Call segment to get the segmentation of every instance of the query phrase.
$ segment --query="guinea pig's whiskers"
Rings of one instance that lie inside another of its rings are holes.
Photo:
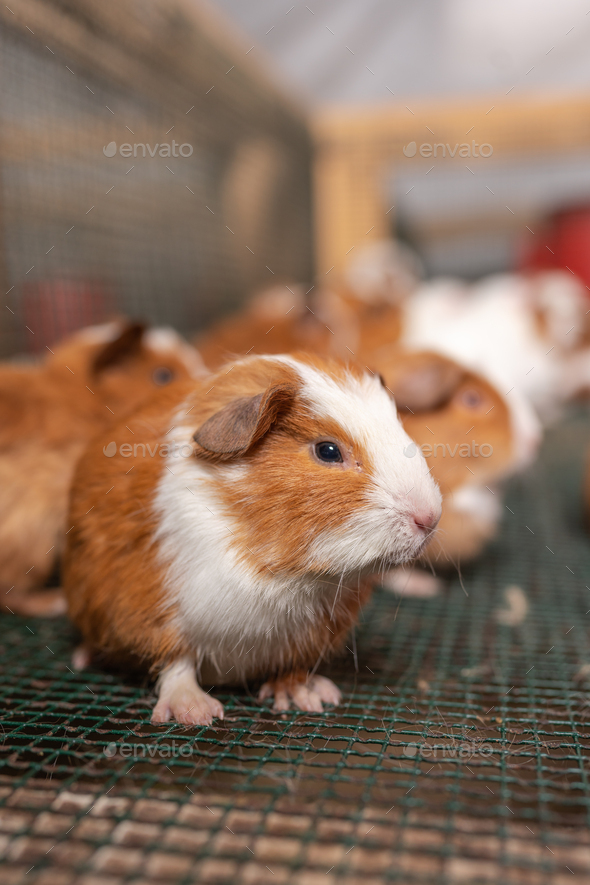
[[[462,573],[461,574],[460,562],[455,563],[455,565],[457,569],[459,582],[462,589],[466,596],[468,597],[469,595],[464,585]]]
[[[430,537],[436,535],[442,534],[446,534],[446,530],[438,528],[433,528],[432,530],[431,528],[429,535]]]
[[[334,581],[330,581],[327,579],[324,580],[324,584],[331,586],[339,587],[342,583],[344,579],[341,576],[338,583]]]
[[[310,672],[308,676],[308,681],[310,681],[315,674],[321,662],[328,647],[329,643],[330,642],[326,642],[323,647],[319,653],[317,660],[313,668]]]
[[[339,580],[332,607],[330,615],[330,618],[333,619],[334,611],[342,589],[344,578],[343,574]]]
[[[391,566],[386,556],[384,554],[381,558],[380,564],[377,570],[377,574],[380,576],[381,580],[383,580],[386,572],[391,568]]]

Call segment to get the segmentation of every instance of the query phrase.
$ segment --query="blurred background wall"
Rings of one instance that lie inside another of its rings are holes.
[[[366,0],[320,0],[306,4],[283,0],[215,0],[273,60],[286,83],[312,108],[318,145],[318,272],[342,265],[341,255],[368,237],[396,234],[420,252],[427,274],[455,274],[472,277],[540,260],[534,236],[555,239],[556,231],[546,229],[552,213],[586,205],[590,197],[590,16],[584,0],[567,0],[559,4],[529,0]],[[590,243],[590,220],[578,210],[575,218],[556,221],[575,235],[583,228],[585,242]],[[590,276],[588,258],[567,256]],[[492,144],[491,156],[474,156],[479,144]],[[416,156],[405,156],[402,148],[416,142]],[[420,145],[433,145],[431,155],[419,156]],[[460,156],[461,144],[469,145],[471,156]]]
[[[498,270],[536,266],[568,266],[590,286],[590,18],[583,0],[565,0],[561,3],[499,0],[315,0],[309,3],[274,0],[23,0],[0,9],[0,282],[6,294],[0,317],[0,352],[38,351],[70,330],[120,312],[174,325],[186,335],[272,282],[312,281],[343,270],[352,251],[375,239],[396,235],[416,249],[427,275],[452,274],[472,278]]]
[[[2,88],[0,96],[0,280],[5,296],[0,319],[0,351],[5,354],[21,350],[40,350],[70,330],[120,312],[174,325],[186,333],[235,304],[251,291],[275,279],[309,279],[312,273],[310,170],[311,144],[303,112],[266,74],[231,26],[200,4],[179,0],[100,2],[96,0],[25,0],[0,11],[0,57]]]

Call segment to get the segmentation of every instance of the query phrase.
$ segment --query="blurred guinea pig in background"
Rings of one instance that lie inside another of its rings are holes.
[[[329,349],[327,343],[328,329],[319,323],[314,313],[306,304],[306,297],[303,287],[295,284],[267,288],[253,297],[238,311],[220,320],[194,339],[194,343],[206,366],[214,371],[231,358],[256,354],[277,354],[305,350],[322,353]]]
[[[275,286],[256,295],[239,311],[219,321],[195,339],[194,343],[208,368],[214,370],[231,358],[251,354],[277,354],[304,350],[344,360],[354,359],[362,365],[362,358],[398,340],[401,334],[402,303],[418,285],[419,279],[410,252],[397,244],[379,242],[361,251],[358,262],[353,263],[345,279],[339,280],[332,286],[304,288],[295,284]]]
[[[500,483],[513,473],[526,467],[536,455],[541,436],[531,432],[528,420],[523,421],[516,402],[504,396],[487,379],[443,355],[429,351],[391,350],[373,363],[394,396],[403,426],[417,446],[408,450],[407,457],[412,457],[420,450],[443,494],[443,513],[437,530],[419,560],[433,570],[455,568],[476,557],[496,532],[502,513],[502,492]],[[399,568],[387,573],[383,585],[397,592],[418,595],[432,595],[441,584],[433,575],[417,569]]]
[[[536,413],[537,419],[529,418],[529,423],[549,424],[558,419],[568,401],[590,394],[590,305],[584,285],[575,275],[565,270],[490,275],[473,284],[445,277],[421,282],[419,264],[410,251],[392,241],[383,241],[360,249],[344,275],[344,285],[332,292],[321,292],[317,297],[318,311],[332,327],[338,329],[339,346],[354,354],[356,359],[369,365],[380,356],[380,349],[395,343],[412,350],[427,349],[442,353],[484,376],[499,390],[520,400],[518,409]],[[375,336],[366,335],[370,304],[373,309],[388,302],[392,309],[379,315]]]
[[[307,293],[292,284],[267,291],[253,300],[246,309],[214,327],[197,341],[206,364],[213,369],[230,356],[253,352],[272,353],[302,349],[351,360],[372,367],[394,345],[413,350],[434,349],[487,378],[500,392],[519,400],[517,408],[523,415],[528,409],[531,434],[540,419],[545,425],[557,419],[566,403],[577,397],[590,394],[590,309],[581,281],[567,271],[549,271],[532,274],[501,274],[489,276],[474,284],[443,278],[421,282],[419,263],[410,250],[392,241],[382,241],[360,249],[342,278],[330,286],[312,287]]]
[[[311,286],[306,292],[303,286],[292,283],[263,290],[248,301],[246,305],[228,317],[223,318],[195,339],[194,343],[208,368],[214,370],[231,358],[253,353],[277,354],[305,350],[341,359],[348,359],[396,341],[401,335],[401,305],[419,285],[421,269],[412,251],[393,241],[379,241],[359,251],[359,258],[352,261],[344,278],[329,287]]]
[[[199,355],[170,328],[148,329],[143,325],[122,320],[84,329],[65,340],[41,362],[27,365],[7,362],[0,366],[0,603],[9,611],[25,614],[58,614],[66,609],[60,589],[41,589],[55,571],[65,539],[68,493],[77,460],[88,440],[112,421],[134,408],[161,386],[205,374]]]
[[[548,271],[534,274],[506,274],[487,277],[472,285],[449,279],[434,280],[421,286],[404,305],[400,343],[410,348],[433,348],[472,367],[485,375],[504,392],[512,389],[528,399],[545,425],[558,419],[565,403],[590,391],[590,306],[582,284],[575,276],[565,271]]]

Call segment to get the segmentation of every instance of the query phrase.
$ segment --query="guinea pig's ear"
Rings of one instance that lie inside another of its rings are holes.
[[[429,411],[442,407],[450,400],[460,384],[465,374],[461,366],[435,353],[417,353],[401,359],[393,372],[388,375],[389,386],[392,390],[398,410],[407,410],[413,413]]]
[[[121,329],[116,338],[108,342],[98,349],[93,358],[91,369],[94,373],[98,374],[121,363],[129,358],[137,355],[141,349],[143,337],[146,328],[144,324],[137,322],[128,322]]]
[[[296,393],[295,387],[284,382],[268,387],[263,393],[250,397],[239,398],[231,402],[209,418],[193,435],[193,439],[201,447],[203,456],[211,456],[224,460],[244,454],[270,430],[280,414],[291,404]]]

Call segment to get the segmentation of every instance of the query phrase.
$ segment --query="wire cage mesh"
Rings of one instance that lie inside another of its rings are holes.
[[[246,691],[216,692],[225,705],[226,718],[212,727],[187,731],[175,725],[159,728],[149,725],[150,692],[122,675],[94,670],[73,674],[69,660],[75,639],[66,624],[3,617],[1,640],[0,850],[4,853],[4,881],[68,882],[193,882],[371,883],[557,883],[588,880],[590,873],[590,789],[586,764],[590,750],[590,648],[586,623],[590,612],[590,547],[582,526],[580,493],[581,454],[590,434],[588,418],[580,412],[551,434],[540,462],[512,485],[507,501],[503,531],[480,562],[452,580],[443,595],[429,600],[405,599],[377,592],[343,658],[333,663],[328,672],[345,691],[341,707],[321,715],[292,712],[277,716]],[[519,626],[501,624],[507,586],[518,584],[527,596],[530,611]]]
[[[109,4],[26,0],[13,10],[5,5],[0,16],[0,50],[3,88],[0,100],[0,283],[6,296],[0,323],[0,354],[26,349],[36,351],[74,329],[118,312],[174,325],[185,333],[192,330],[220,311],[231,307],[256,287],[281,279],[309,279],[311,271],[310,194],[310,144],[303,116],[253,65],[247,49],[229,35],[198,5],[187,1]]]

